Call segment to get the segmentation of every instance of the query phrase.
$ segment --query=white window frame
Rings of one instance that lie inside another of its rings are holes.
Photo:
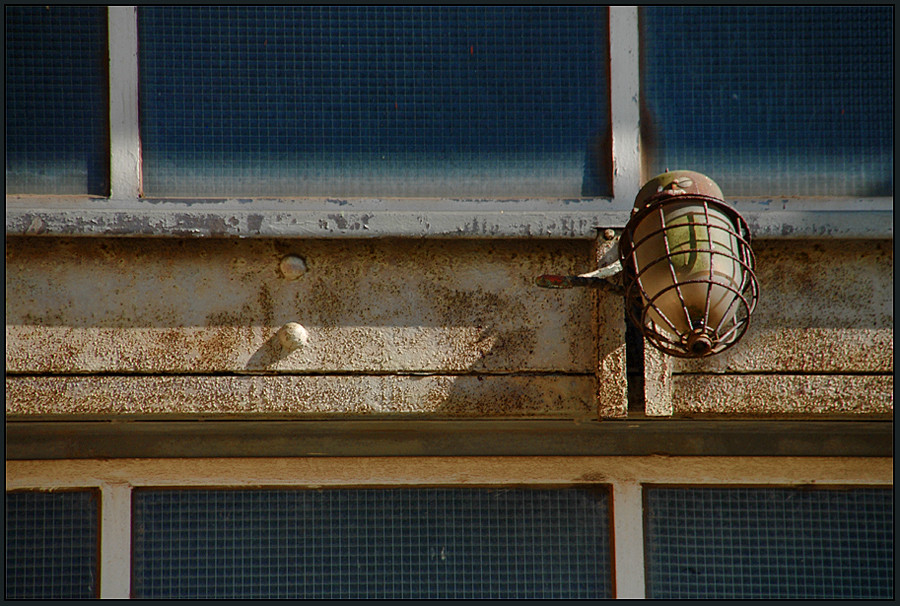
[[[624,227],[644,176],[640,150],[639,24],[637,6],[613,6],[609,8],[610,112],[612,131],[613,197],[577,200],[577,204],[564,204],[560,199],[468,200],[438,199],[366,199],[288,198],[149,200],[142,198],[140,137],[138,115],[137,10],[136,6],[108,6],[109,42],[111,198],[7,195],[7,234],[206,236],[275,237],[540,237],[594,239],[599,229]],[[892,238],[893,196],[861,198],[798,197],[784,198],[729,198],[748,221],[755,238]]]
[[[611,487],[612,538],[615,597],[629,599],[645,598],[643,486],[661,484],[699,485],[823,486],[857,487],[893,485],[893,458],[825,457],[722,457],[612,456],[541,457],[527,456],[491,457],[465,456],[461,457],[346,457],[24,460],[6,461],[6,490],[54,490],[68,488],[99,488],[101,496],[100,559],[100,598],[129,598],[131,593],[131,497],[133,488],[152,487],[283,488],[364,487],[584,485],[595,484]]]

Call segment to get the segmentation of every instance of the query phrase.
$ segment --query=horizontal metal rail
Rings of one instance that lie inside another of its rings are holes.
[[[442,238],[558,238],[595,239],[598,230],[624,227],[631,213],[604,199],[580,200],[387,200],[291,199],[115,200],[92,198],[54,198],[23,196],[6,196],[6,235],[315,238],[433,237]],[[893,239],[893,198],[874,198],[870,200],[743,199],[731,201],[748,222],[753,238],[830,238]]]
[[[893,457],[893,424],[891,420],[658,420],[636,419],[576,423],[570,420],[425,420],[421,419],[321,420],[239,418],[219,418],[197,420],[8,420],[6,426],[6,451],[8,460],[55,459],[245,457],[376,456],[630,456],[660,455],[675,456],[792,456]]]

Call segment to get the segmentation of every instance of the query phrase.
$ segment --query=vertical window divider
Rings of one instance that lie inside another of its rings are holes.
[[[108,17],[110,144],[110,172],[111,200],[136,200],[142,195],[141,172],[141,155],[138,104],[138,63],[137,6],[108,6]]]
[[[126,483],[117,483],[100,482],[101,500],[100,549],[100,599],[130,599],[131,585],[131,532],[132,518],[131,505],[132,487]]]
[[[612,486],[613,548],[615,579],[615,598],[620,599],[645,599],[644,528],[642,485],[637,479],[613,479]]]
[[[612,135],[613,186],[615,208],[630,209],[641,184],[640,130],[640,72],[638,6],[610,6],[609,10],[610,102],[610,116]]]

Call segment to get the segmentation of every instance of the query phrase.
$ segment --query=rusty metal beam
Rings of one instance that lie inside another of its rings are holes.
[[[892,457],[893,453],[893,424],[891,420],[839,421],[799,421],[625,420],[577,423],[571,421],[374,419],[370,420],[323,420],[236,418],[226,419],[180,420],[6,421],[7,460],[50,459],[129,458],[377,456],[603,456],[627,455],[702,456],[791,456]]]

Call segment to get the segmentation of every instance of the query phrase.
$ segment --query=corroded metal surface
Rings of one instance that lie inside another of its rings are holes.
[[[590,243],[574,241],[412,241],[406,240],[322,241],[8,238],[6,247],[7,372],[46,373],[120,372],[125,373],[397,372],[488,373],[534,371],[592,374],[596,371],[596,342],[590,292],[582,290],[551,292],[534,287],[532,277],[551,268],[578,273],[591,269]],[[307,345],[285,352],[275,333],[287,322],[297,322],[309,331]],[[279,268],[285,254],[303,257],[308,270],[287,280]],[[621,317],[604,320],[599,331],[616,330]]]
[[[672,379],[674,415],[708,414],[753,415],[891,414],[893,409],[893,377],[882,375],[675,375]]]
[[[545,375],[407,376],[396,375],[314,376],[274,376],[21,376],[6,378],[7,415],[48,416],[61,415],[236,414],[259,413],[329,415],[425,414],[440,417],[562,418],[587,420],[595,418],[596,379],[592,376]]]
[[[813,242],[769,241],[754,244],[760,290],[759,302],[747,332],[741,342],[722,354],[701,360],[676,360],[672,362],[674,372],[798,372],[802,373],[841,372],[879,373],[893,371],[893,241],[826,241]]]

